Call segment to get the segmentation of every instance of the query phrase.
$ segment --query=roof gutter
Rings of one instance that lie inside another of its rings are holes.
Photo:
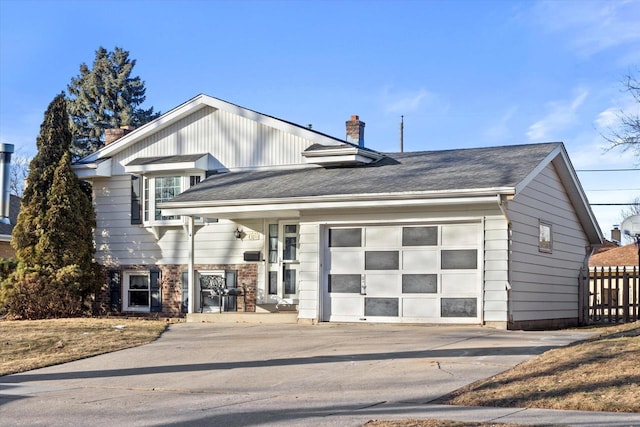
[[[359,194],[266,199],[229,200],[202,202],[204,201],[166,202],[159,205],[163,215],[198,215],[226,217],[236,214],[256,213],[278,211],[296,211],[318,209],[396,207],[406,207],[444,205],[479,204],[499,204],[500,194],[513,194],[513,188],[496,188],[494,189],[478,190],[474,192],[466,191],[416,192],[378,194]]]

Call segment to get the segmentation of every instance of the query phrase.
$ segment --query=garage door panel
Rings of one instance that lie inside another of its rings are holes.
[[[436,270],[438,267],[438,251],[433,249],[405,249],[403,252],[403,258],[402,267],[404,271],[415,272],[430,272]]]
[[[440,309],[437,298],[403,298],[402,311],[403,317],[428,318],[435,318],[439,317]]]
[[[438,292],[437,283],[437,274],[402,274],[402,294],[417,293],[434,294]]]
[[[359,274],[329,274],[329,293],[361,293],[361,278],[363,277]]]
[[[329,266],[331,273],[353,273],[355,272],[364,265],[364,253],[361,251],[336,251],[332,253],[329,264]]]
[[[369,296],[395,296],[401,293],[402,288],[399,274],[368,274],[365,276],[366,290],[366,294]]]
[[[441,275],[441,294],[447,296],[475,296],[479,293],[478,286],[478,275],[475,273],[445,273]]]
[[[364,246],[367,248],[382,248],[399,246],[401,241],[401,228],[399,227],[389,228],[369,227],[365,229],[365,241]]]
[[[399,298],[377,298],[365,297],[365,316],[397,317],[399,314]]]
[[[441,317],[477,318],[477,298],[441,298]]]
[[[348,297],[350,296],[342,296],[339,298],[331,298],[331,316],[362,316],[362,301],[358,294],[358,296]]]
[[[442,226],[442,246],[474,246],[478,244],[478,237],[480,229],[479,225],[475,224],[450,224]]]

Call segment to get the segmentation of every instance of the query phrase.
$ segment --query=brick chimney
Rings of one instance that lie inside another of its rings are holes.
[[[135,127],[128,125],[126,126],[122,126],[119,128],[115,128],[105,129],[104,133],[105,141],[105,145],[108,145],[124,136],[129,133],[135,129]]]
[[[346,121],[346,141],[357,145],[360,147],[364,147],[364,131],[365,123],[359,120],[359,116],[355,115],[351,115],[351,120]]]
[[[621,231],[618,225],[614,225],[613,227],[614,227],[611,231],[611,239],[612,241],[617,243],[620,244],[621,240]]]

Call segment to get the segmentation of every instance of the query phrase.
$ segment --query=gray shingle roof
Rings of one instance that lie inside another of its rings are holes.
[[[537,144],[449,150],[396,153],[385,153],[386,157],[375,163],[361,166],[325,168],[319,167],[298,169],[223,173],[212,176],[196,186],[175,197],[171,202],[187,202],[262,199],[359,194],[394,193],[426,191],[469,190],[502,187],[514,187],[521,181],[551,152],[562,143]]]
[[[15,224],[16,224],[18,215],[20,210],[21,198],[14,195],[10,195],[10,208],[9,210],[10,214],[9,218],[11,219],[9,224],[0,223],[0,235],[10,235]]]

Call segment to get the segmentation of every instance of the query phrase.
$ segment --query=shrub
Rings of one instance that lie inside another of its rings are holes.
[[[0,292],[0,301],[7,316],[16,319],[37,319],[81,316],[88,311],[85,281],[86,277],[77,265],[71,265],[58,270],[53,270],[45,268],[18,268],[13,275],[3,282]]]

